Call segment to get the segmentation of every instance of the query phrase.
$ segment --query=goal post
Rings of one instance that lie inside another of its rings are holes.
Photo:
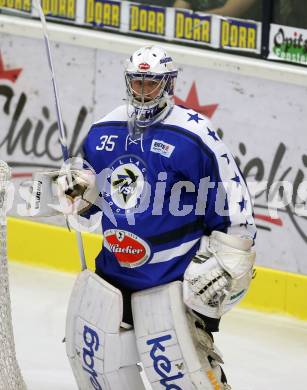
[[[7,257],[7,223],[6,219],[7,203],[7,192],[10,182],[11,173],[9,167],[5,162],[0,160],[0,390],[26,390],[26,386],[21,373],[16,357],[15,346],[13,332],[11,309],[11,305],[9,289],[9,283]]]

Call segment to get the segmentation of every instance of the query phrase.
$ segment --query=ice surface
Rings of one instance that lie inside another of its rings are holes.
[[[24,266],[14,263],[10,263],[10,277],[15,338],[18,359],[29,390],[77,390],[65,353],[65,346],[62,342],[65,330],[65,314],[70,292],[76,276],[68,274]],[[307,323],[290,318],[271,315],[238,309],[234,309],[223,317],[220,328],[220,333],[215,336],[218,347],[223,352],[225,363],[224,367],[230,383],[234,390],[307,390]]]

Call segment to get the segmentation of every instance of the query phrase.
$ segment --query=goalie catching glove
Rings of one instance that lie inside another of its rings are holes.
[[[193,259],[187,268],[184,275],[183,290],[184,301],[187,306],[200,313],[206,316],[214,318],[219,318],[243,298],[246,293],[253,275],[253,267],[255,260],[255,253],[252,248],[253,240],[223,233],[215,230],[208,239],[207,247],[207,251],[198,253]]]
[[[44,172],[37,172],[33,174],[32,191],[28,205],[32,216],[41,216],[43,217],[56,215],[62,213],[66,215],[79,214],[83,212],[93,204],[94,204],[99,194],[96,184],[95,174],[90,169],[73,169],[69,171],[63,169],[58,171]]]

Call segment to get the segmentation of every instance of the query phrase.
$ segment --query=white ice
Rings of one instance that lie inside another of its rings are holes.
[[[29,390],[77,390],[65,353],[65,347],[62,342],[65,329],[65,313],[70,294],[76,275],[61,273],[24,266],[14,263],[10,263],[10,278],[15,340],[18,359]],[[223,352],[225,363],[224,367],[233,390],[307,390],[307,323],[294,319],[239,309],[235,309],[223,317],[220,332],[216,337],[216,342],[219,348]]]

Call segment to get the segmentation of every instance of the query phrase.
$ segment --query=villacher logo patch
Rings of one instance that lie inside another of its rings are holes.
[[[106,246],[115,256],[121,266],[131,268],[138,267],[142,265],[149,259],[151,251],[149,246],[146,242],[136,235],[128,231],[121,230],[115,229],[111,229],[104,232],[104,236],[107,242]]]

